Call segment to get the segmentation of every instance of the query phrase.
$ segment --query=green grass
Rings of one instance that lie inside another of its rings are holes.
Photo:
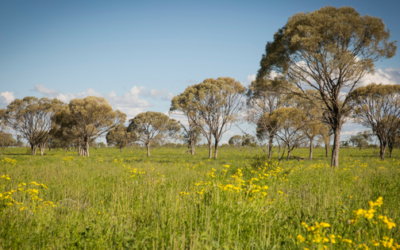
[[[4,158],[0,163],[0,176],[7,175],[0,179],[0,248],[7,249],[77,249],[272,249],[321,249],[325,246],[330,249],[366,248],[379,249],[400,242],[400,152],[396,149],[392,157],[383,162],[377,158],[378,149],[340,149],[340,169],[329,168],[329,159],[324,157],[324,149],[315,149],[314,160],[269,162],[254,159],[262,152],[252,148],[221,148],[218,160],[207,160],[208,150],[198,148],[195,156],[187,155],[184,148],[166,148],[152,149],[150,158],[146,158],[146,150],[129,148],[120,153],[118,149],[90,149],[91,158],[78,157],[76,152],[46,151],[45,156],[29,156],[26,149],[6,149]],[[369,210],[369,201],[376,201],[379,197],[383,197],[383,206],[374,206],[373,218],[367,219],[363,214],[356,218],[354,212],[360,209]],[[292,155],[308,157],[308,149],[297,149]],[[16,190],[10,196],[15,202],[5,198],[10,190]],[[390,218],[397,225],[389,230]],[[316,227],[314,222],[330,224]],[[383,217],[378,218],[379,214],[387,217],[386,224]],[[308,224],[309,232],[302,222]],[[32,181],[47,187],[37,186]],[[53,206],[45,201],[55,202]]]

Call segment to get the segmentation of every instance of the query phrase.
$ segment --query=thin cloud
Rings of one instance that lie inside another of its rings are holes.
[[[35,91],[43,94],[49,97],[55,97],[60,94],[60,91],[57,91],[53,89],[49,89],[47,88],[42,84],[35,84],[34,87],[35,88],[31,91]]]
[[[0,93],[0,108],[5,107],[15,99],[14,92],[9,92],[8,91]]]

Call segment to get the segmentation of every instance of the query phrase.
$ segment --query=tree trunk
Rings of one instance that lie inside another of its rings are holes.
[[[194,155],[195,155],[195,145],[194,140],[191,140],[191,154]]]
[[[273,135],[269,137],[268,153],[268,159],[271,159],[272,155],[273,139],[274,139]]]
[[[214,158],[217,159],[218,155],[218,142],[215,138],[215,147]]]
[[[392,156],[393,147],[389,147],[389,158],[393,157]]]
[[[380,149],[380,158],[383,160],[385,160],[385,156],[386,146],[385,144],[381,142]]]
[[[87,139],[86,143],[85,152],[86,157],[89,157],[89,142]]]
[[[209,159],[213,158],[212,157],[212,139],[210,139],[209,142]]]
[[[341,128],[336,128],[334,131],[334,142],[332,152],[331,167],[338,167],[339,165],[339,159],[340,141],[340,136]]]
[[[45,143],[39,143],[39,148],[41,156],[43,156],[45,149]]]
[[[148,143],[146,144],[147,152],[147,157],[150,157],[150,143]]]
[[[33,157],[35,154],[36,156],[36,152],[37,146],[33,144],[31,144],[31,149]]]
[[[310,152],[309,159],[312,160],[313,158],[313,139],[310,139]]]
[[[120,147],[120,153],[122,153],[122,147]]]
[[[329,145],[327,144],[325,144],[326,158],[330,157],[329,156]]]
[[[291,149],[289,145],[288,147],[288,151],[287,160],[291,159],[290,158],[291,153]]]

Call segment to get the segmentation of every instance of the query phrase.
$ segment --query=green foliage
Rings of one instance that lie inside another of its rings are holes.
[[[142,142],[145,146],[146,144],[148,156],[150,156],[150,144],[161,144],[165,139],[172,138],[177,135],[181,128],[178,122],[174,119],[169,118],[168,116],[159,112],[155,112],[149,111],[138,114],[135,118],[129,120],[130,123],[127,131],[135,134],[138,141]]]
[[[228,130],[229,130],[233,123],[239,119],[239,112],[242,108],[242,98],[246,90],[239,81],[229,77],[220,77],[216,79],[211,78],[206,79],[201,83],[187,87],[184,92],[173,98],[171,104],[171,111],[178,111],[183,113],[188,118],[189,124],[192,124],[197,127],[208,142],[209,146],[209,158],[211,158],[212,148],[211,150],[212,139],[214,136],[215,153],[214,157],[217,158],[218,148],[218,142],[222,139],[222,135]]]
[[[353,147],[359,147],[360,151],[363,147],[368,147],[368,143],[372,138],[371,139],[372,135],[370,132],[371,131],[363,131],[365,132],[360,132],[356,134],[358,135],[351,136],[349,140],[349,143],[353,144]]]
[[[71,100],[69,104],[61,111],[57,113],[54,119],[57,125],[53,130],[53,134],[64,141],[73,142],[83,150],[79,151],[81,155],[89,156],[89,148],[91,143],[92,143],[98,138],[107,134],[111,130],[124,123],[126,119],[126,115],[118,110],[114,111],[106,99],[102,97],[89,96],[81,99],[78,98]]]
[[[119,125],[119,126],[107,133],[106,138],[108,146],[115,146],[121,149],[122,151],[122,148],[129,146],[135,143],[136,139],[136,134],[133,132],[129,132],[127,131],[127,127],[122,124]]]
[[[232,146],[238,147],[241,146],[242,142],[242,136],[238,135],[235,135],[231,137],[228,142],[229,145]]]

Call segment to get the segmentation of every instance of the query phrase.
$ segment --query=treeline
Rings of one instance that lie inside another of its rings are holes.
[[[188,120],[183,124],[162,113],[149,111],[141,114],[130,120],[128,127],[124,127],[126,115],[118,111],[114,111],[104,98],[94,97],[73,100],[68,104],[64,104],[57,100],[41,99],[30,97],[13,101],[7,108],[2,120],[30,143],[33,154],[52,138],[75,145],[80,155],[89,156],[90,142],[105,134],[108,144],[122,148],[136,142],[142,143],[146,146],[149,157],[151,143],[174,139],[185,140],[194,155],[196,142],[200,136],[204,137],[209,148],[209,158],[218,157],[218,146],[224,133],[230,129],[232,125],[241,122],[253,123],[257,128],[253,135],[260,141],[267,141],[269,158],[274,141],[285,148],[289,160],[293,148],[309,140],[311,159],[314,140],[318,136],[325,142],[327,154],[331,139],[333,140],[331,166],[338,166],[339,162],[340,136],[343,124],[350,119],[370,129],[373,136],[377,136],[380,146],[380,157],[384,159],[387,146],[391,152],[398,139],[400,120],[400,86],[373,84],[362,86],[362,82],[366,75],[374,72],[374,63],[378,60],[394,57],[397,49],[396,41],[389,41],[390,34],[381,18],[369,16],[361,16],[353,7],[342,7],[338,8],[327,6],[315,11],[293,15],[283,27],[276,32],[272,41],[267,43],[255,81],[247,88],[233,78],[225,77],[207,79],[200,83],[188,87],[181,93],[172,99],[170,112],[182,114]]]

